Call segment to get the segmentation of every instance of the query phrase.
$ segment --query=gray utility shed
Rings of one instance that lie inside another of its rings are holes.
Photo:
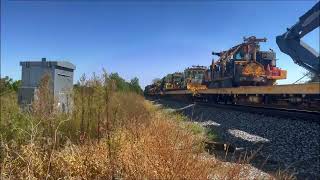
[[[42,61],[29,61],[19,62],[22,67],[22,79],[21,86],[19,90],[19,99],[18,97],[19,104],[23,106],[30,105],[33,100],[35,96],[35,92],[37,89],[43,76],[47,74],[49,75],[51,80],[50,85],[51,91],[53,92],[54,98],[58,101],[58,105],[62,111],[67,111],[72,107],[69,107],[71,103],[71,99],[69,98],[69,94],[72,90],[73,86],[73,76],[75,67],[72,63],[65,61],[46,61],[46,58],[42,58]]]

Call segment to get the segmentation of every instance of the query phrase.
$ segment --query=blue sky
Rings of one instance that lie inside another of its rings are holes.
[[[285,32],[287,28],[297,22],[298,18],[313,6],[316,1],[238,1],[213,1],[206,0],[199,2],[195,0],[168,2],[155,1],[149,2],[143,0],[120,3],[112,0],[100,1],[56,1],[15,1],[1,0],[1,76],[7,75],[15,79],[21,79],[21,68],[18,61],[35,60],[45,57],[52,60],[67,60],[75,64],[77,68],[75,72],[75,82],[85,72],[88,76],[93,72],[100,73],[103,67],[109,72],[117,72],[123,77],[128,80],[134,77],[138,77],[142,86],[149,84],[153,79],[175,71],[181,71],[185,68],[192,65],[210,65],[212,57],[211,52],[224,50],[242,41],[243,36],[254,35],[258,37],[265,37],[269,40],[262,45],[262,50],[272,48],[277,52],[278,66],[288,71],[288,79],[279,81],[280,84],[292,83],[303,75],[304,69],[293,63],[290,57],[281,52],[275,42],[275,37]],[[303,39],[314,48],[319,50],[319,27]]]

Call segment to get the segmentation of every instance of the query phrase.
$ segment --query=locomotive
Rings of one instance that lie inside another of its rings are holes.
[[[207,89],[207,85],[205,83],[205,79],[208,79],[206,78],[205,78],[208,71],[208,68],[204,66],[202,66],[196,65],[198,66],[193,66],[189,68],[185,69],[184,74],[184,82],[185,86],[184,86],[186,89],[194,91],[203,89]]]
[[[176,72],[172,74],[169,74],[163,78],[163,90],[165,91],[176,90],[183,89],[184,77],[183,73],[179,72]]]
[[[244,42],[233,47],[225,51],[217,52],[213,52],[212,54],[219,57],[215,62],[214,59],[209,67],[203,66],[193,66],[185,69],[183,73],[179,72],[169,74],[160,80],[160,81],[146,87],[145,90],[145,94],[155,93],[159,93],[172,90],[190,90],[194,92],[198,90],[217,88],[225,88],[243,86],[261,86],[274,85],[277,79],[286,79],[287,71],[276,67],[276,55],[273,50],[265,51],[260,51],[260,42],[266,42],[266,38],[259,39],[254,36],[248,38],[244,38]]]

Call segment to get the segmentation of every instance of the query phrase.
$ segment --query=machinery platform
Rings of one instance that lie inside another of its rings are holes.
[[[306,84],[295,84],[285,85],[263,86],[244,86],[229,88],[218,88],[202,90],[197,90],[197,94],[209,94],[230,95],[261,95],[276,94],[281,95],[283,94],[288,95],[292,94],[299,95],[319,95],[320,93],[320,83],[310,83]],[[163,93],[166,94],[170,95],[181,94],[193,94],[193,92],[188,90],[177,90],[175,91],[170,91]]]

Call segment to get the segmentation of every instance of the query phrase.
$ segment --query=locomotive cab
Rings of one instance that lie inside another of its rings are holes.
[[[174,90],[183,89],[183,73],[179,72],[175,72],[177,73],[169,74],[164,78],[164,90]]]
[[[193,66],[190,68],[185,69],[184,74],[184,83],[185,87],[189,90],[196,91],[202,89],[207,89],[207,87],[205,83],[205,76],[207,69],[207,67],[203,66]]]

